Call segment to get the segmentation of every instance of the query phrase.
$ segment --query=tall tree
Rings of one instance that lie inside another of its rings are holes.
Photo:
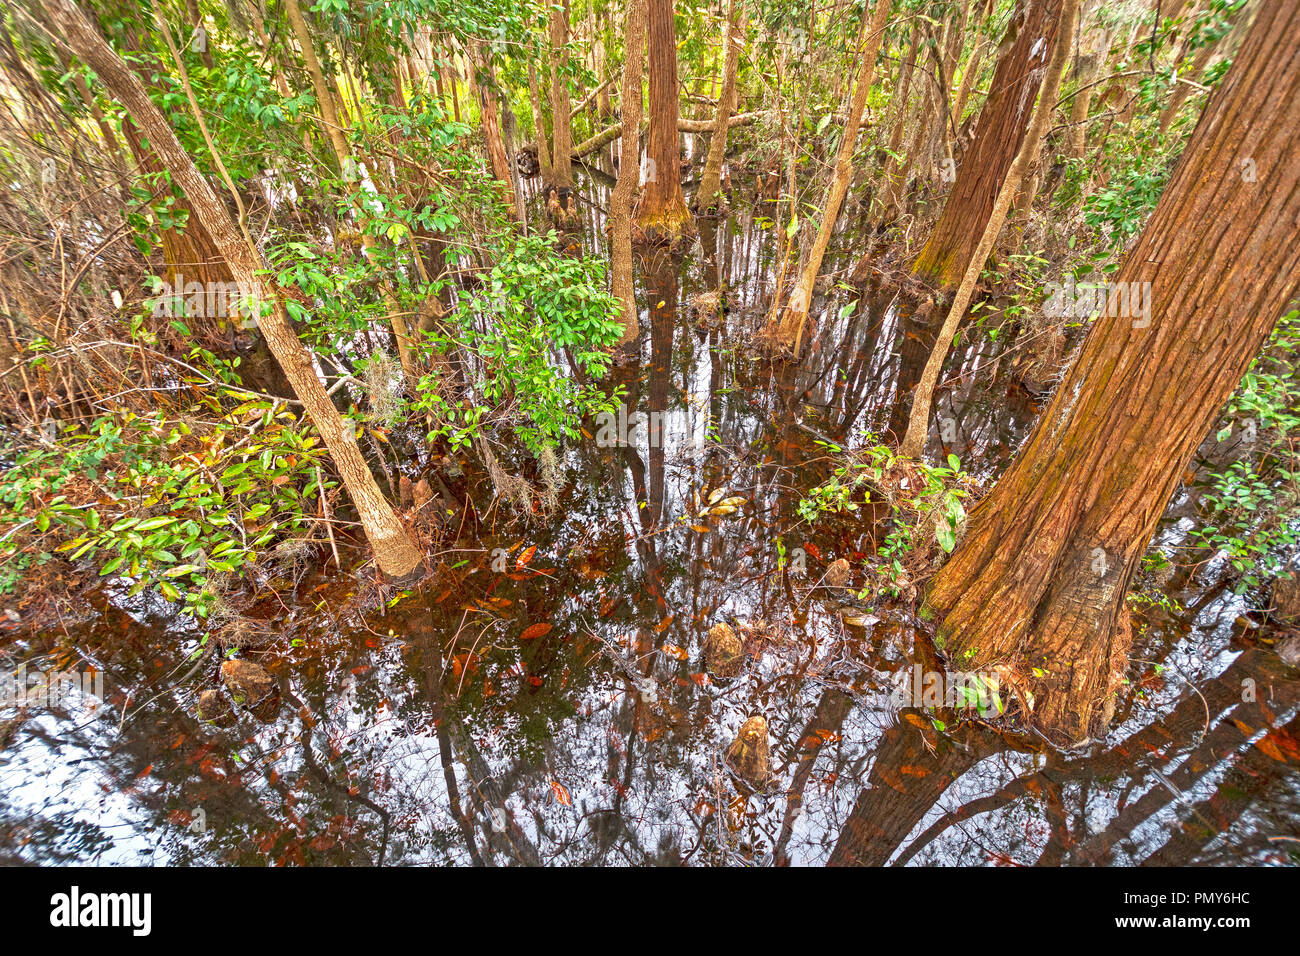
[[[1082,7],[1073,68],[1075,87],[1070,100],[1070,115],[1066,133],[1064,154],[1066,158],[1079,159],[1084,156],[1086,149],[1089,111],[1097,88],[1096,81],[1109,50],[1110,32],[1093,21],[1093,14],[1101,0],[1087,0]]]
[[[638,313],[633,291],[632,228],[632,207],[639,184],[640,170],[639,128],[642,110],[642,78],[646,39],[646,0],[627,0],[625,18],[625,62],[620,99],[622,118],[618,177],[610,205],[611,229],[611,291],[622,309],[623,331],[616,345],[622,346],[632,341],[639,333]]]
[[[878,0],[869,21],[865,10],[855,49],[859,64],[859,71],[843,132],[817,235],[788,301],[787,308],[771,334],[780,347],[792,349],[797,355],[810,306],[815,282],[853,175],[853,155],[869,91],[874,81],[875,65],[892,6],[892,0]]]
[[[551,50],[551,99],[553,132],[552,169],[552,185],[568,187],[573,186],[571,149],[570,106],[567,75],[568,57],[567,50],[570,10],[569,0],[551,5],[549,19]]]
[[[965,267],[961,280],[915,391],[906,432],[900,447],[900,454],[919,458],[924,448],[934,391],[949,349],[973,296],[978,278],[1004,224],[1011,206],[1042,143],[1069,57],[1069,43],[1054,45],[1051,58],[1043,75],[1036,105],[1032,109],[1027,133],[995,199],[994,206]],[[1077,20],[1078,0],[1063,0],[1062,24],[1067,36]]]
[[[906,177],[906,172],[900,170],[901,152],[911,113],[909,101],[922,32],[917,25],[911,29],[910,45],[901,62],[898,77],[891,95],[891,104],[895,112],[886,149],[886,160],[877,179],[875,192],[879,199],[872,211],[873,225],[892,218],[902,211],[903,181]]]
[[[537,150],[539,169],[543,183],[552,181],[552,169],[549,143],[546,134],[536,65],[530,61],[528,70],[530,105],[533,117],[534,139]]]
[[[957,286],[988,222],[1001,185],[1025,138],[1032,102],[1042,81],[1042,71],[1054,46],[1060,21],[1062,0],[1018,0],[1002,44],[1005,51],[997,64],[987,100],[977,120],[975,138],[961,160],[956,180],[930,238],[912,265],[912,271],[941,289],[950,290]]]
[[[1144,231],[1116,275],[1117,289],[1150,282],[1150,318],[1136,320],[1114,304],[1096,319],[1077,358],[1013,465],[973,512],[967,533],[928,591],[925,608],[938,619],[938,640],[963,668],[1005,663],[1022,670],[1035,698],[1034,721],[1057,739],[1080,739],[1096,732],[1111,714],[1111,696],[1123,675],[1131,635],[1124,604],[1131,578],[1190,459],[1300,284],[1300,160],[1293,147],[1300,130],[1300,2],[1264,4],[1230,71],[1214,93]]]
[[[694,203],[697,210],[706,210],[713,207],[720,188],[722,164],[725,156],[728,124],[732,112],[735,108],[737,77],[740,51],[744,44],[746,8],[744,0],[730,0],[727,27],[724,43],[723,81],[701,181],[696,193]]]
[[[674,244],[694,230],[692,218],[686,204],[680,178],[681,153],[678,126],[678,74],[675,26],[672,0],[647,0],[649,123],[647,177],[637,216],[637,223],[648,241]]]
[[[470,75],[472,79],[472,85],[477,94],[480,110],[480,123],[484,132],[485,145],[494,176],[500,184],[502,200],[510,216],[517,217],[517,204],[509,160],[502,137],[500,118],[495,91],[495,78],[491,69],[491,64],[480,43],[475,42],[471,49]]]
[[[110,46],[86,14],[71,0],[50,0],[45,9],[73,53],[89,66],[115,99],[121,102],[147,139],[168,173],[185,194],[194,216],[200,220],[242,288],[257,291],[257,298],[271,309],[255,321],[329,451],[356,509],[380,569],[397,578],[409,576],[421,564],[421,553],[380,490],[359,449],[352,426],[344,420],[332,402],[316,372],[311,355],[297,337],[287,316],[282,295],[274,284],[257,273],[267,267],[247,233],[243,232],[191,159],[137,77]]]
[[[321,114],[321,124],[338,162],[343,176],[348,183],[349,197],[354,209],[360,212],[365,200],[359,165],[353,156],[348,142],[346,121],[340,114],[336,92],[326,81],[310,28],[297,0],[285,0],[285,7],[292,30],[298,42]],[[412,337],[403,311],[392,294],[385,290],[384,296],[401,366],[408,385],[413,387],[420,377]],[[368,232],[362,229],[361,237],[364,254],[369,262],[375,262],[378,254],[378,240]]]

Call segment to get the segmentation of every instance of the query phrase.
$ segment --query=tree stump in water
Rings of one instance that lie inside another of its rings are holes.
[[[842,557],[831,564],[824,575],[823,582],[829,588],[843,588],[847,586],[850,574],[850,566],[848,561]]]
[[[200,721],[216,724],[222,726],[230,722],[232,710],[228,701],[220,691],[215,689],[209,689],[201,692],[196,705],[196,715]]]
[[[236,702],[245,706],[251,706],[270,695],[276,687],[274,680],[268,672],[258,664],[240,659],[231,659],[223,662],[220,669],[222,679]]]
[[[768,782],[772,776],[770,762],[770,746],[766,720],[761,716],[755,716],[748,719],[742,726],[736,738],[728,748],[725,755],[726,762],[736,773],[754,785],[762,785]]]
[[[734,677],[741,671],[744,655],[743,645],[729,624],[719,622],[711,628],[704,644],[703,652],[706,668],[714,677],[726,679]]]

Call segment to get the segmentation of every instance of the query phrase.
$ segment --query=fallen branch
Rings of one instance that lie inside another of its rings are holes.
[[[620,136],[622,131],[622,123],[616,123],[574,147],[571,155],[576,161],[607,144]],[[678,132],[690,132],[694,133],[711,132],[714,120],[693,120],[684,118],[677,121]],[[731,116],[728,122],[728,129],[748,124],[768,114],[764,112],[752,112]],[[649,124],[642,124],[642,130],[646,128]]]

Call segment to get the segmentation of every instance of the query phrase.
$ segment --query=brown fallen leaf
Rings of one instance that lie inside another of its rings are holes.
[[[545,636],[553,629],[553,625],[547,622],[539,622],[528,627],[520,634],[520,640],[533,640]]]

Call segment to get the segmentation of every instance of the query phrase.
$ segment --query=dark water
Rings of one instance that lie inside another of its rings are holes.
[[[1295,863],[1300,857],[1299,681],[1270,648],[1270,631],[1237,622],[1248,607],[1225,586],[1218,562],[1139,583],[1178,605],[1143,604],[1127,690],[1107,739],[1065,754],[967,719],[944,729],[890,702],[891,678],[931,653],[905,608],[846,613],[806,590],[834,559],[869,553],[880,531],[869,513],[810,527],[798,519],[797,500],[835,467],[824,445],[899,433],[933,334],[886,291],[830,291],[817,307],[831,317],[800,364],[770,364],[749,344],[773,293],[777,229],[771,205],[741,203],[727,220],[703,223],[700,244],[682,259],[651,253],[638,279],[644,332],[639,359],[611,377],[626,388],[628,410],[658,414],[660,441],[642,431],[629,448],[581,442],[565,451],[560,502],[554,515],[523,523],[497,505],[485,477],[443,475],[463,509],[438,576],[390,607],[362,613],[350,597],[367,582],[317,565],[284,580],[249,612],[272,640],[242,655],[263,664],[281,685],[278,711],[216,728],[194,717],[196,695],[217,684],[218,659],[200,644],[202,632],[168,617],[166,607],[92,594],[80,619],[36,637],[6,637],[0,664],[103,669],[109,708],[90,717],[73,709],[0,713],[0,857],[9,861],[184,864],[663,864],[670,865]],[[935,410],[953,426],[932,437],[931,455],[953,452],[986,485],[1006,466],[1037,410],[984,337],[955,348]],[[710,625],[767,622],[770,638],[729,682],[707,677],[700,651]],[[729,772],[722,755],[743,721],[758,714],[768,722],[774,778],[757,788]],[[690,301],[721,286],[732,306],[718,328],[701,328]],[[590,181],[583,246],[600,243],[608,182]],[[1179,549],[1195,497],[1190,492],[1173,502],[1158,544]],[[746,501],[736,514],[700,519],[692,502],[719,488]],[[805,549],[806,575],[780,568],[780,550]],[[845,273],[855,259],[845,238],[826,270]]]

